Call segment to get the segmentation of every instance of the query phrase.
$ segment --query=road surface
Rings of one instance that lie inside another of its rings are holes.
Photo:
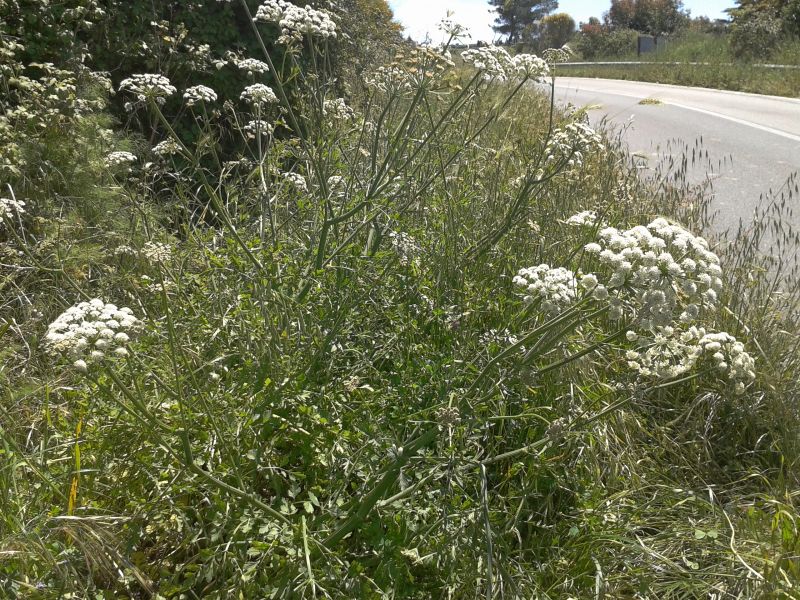
[[[614,126],[626,126],[622,134],[632,151],[644,157],[652,164],[671,152],[680,155],[677,142],[685,142],[691,149],[700,138],[703,151],[708,153],[713,189],[712,209],[718,212],[714,226],[719,232],[736,228],[740,218],[749,221],[761,195],[781,189],[791,174],[800,171],[800,99],[794,99],[642,82],[581,78],[559,77],[556,81],[556,102],[590,107],[590,117],[595,124],[606,117]],[[707,164],[698,164],[688,172],[688,179],[697,182],[705,177]],[[795,218],[800,220],[800,210],[795,210]],[[795,194],[793,203],[800,201]]]

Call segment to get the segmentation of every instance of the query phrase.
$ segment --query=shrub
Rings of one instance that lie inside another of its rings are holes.
[[[600,25],[589,25],[582,28],[575,41],[575,49],[585,59],[612,58],[618,58],[632,55],[636,53],[638,33],[634,30],[621,28],[610,29]]]
[[[772,52],[777,46],[781,38],[782,24],[777,18],[765,13],[759,13],[746,18],[736,19],[731,29],[730,40],[732,52],[736,58],[749,59],[767,60]]]

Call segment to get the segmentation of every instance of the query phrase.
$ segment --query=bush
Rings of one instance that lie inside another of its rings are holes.
[[[635,55],[637,46],[638,32],[634,30],[621,28],[611,29],[598,25],[584,26],[577,36],[574,49],[585,59],[620,58]]]
[[[767,60],[773,51],[778,45],[781,39],[782,24],[780,20],[766,13],[760,13],[748,17],[736,20],[731,28],[730,41],[732,52],[736,58],[743,59]]]

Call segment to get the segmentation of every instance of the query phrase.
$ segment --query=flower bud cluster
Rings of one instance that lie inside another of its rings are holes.
[[[129,166],[129,165],[137,160],[137,157],[132,153],[124,151],[116,151],[108,154],[105,159],[105,163],[107,167],[113,167],[123,165]]]
[[[300,7],[283,0],[267,0],[257,10],[254,21],[276,23],[281,29],[283,36],[293,39],[299,39],[306,34],[327,39],[336,37],[336,24],[326,11],[314,9],[310,6]]]
[[[542,300],[542,307],[546,312],[553,314],[557,313],[568,307],[575,301],[577,285],[574,273],[566,268],[560,267],[551,268],[548,264],[541,264],[534,267],[520,269],[513,279],[514,284],[524,289],[526,294],[523,300],[527,303],[531,303],[538,299]]]
[[[260,106],[272,103],[278,103],[279,101],[273,90],[269,86],[260,83],[256,83],[245,88],[240,97],[243,100],[255,106]]]
[[[701,237],[695,236],[678,225],[671,224],[663,218],[658,218],[646,226],[637,226],[623,232],[611,226],[601,229],[598,234],[598,242],[585,245],[586,252],[596,255],[600,263],[612,272],[605,284],[610,290],[615,290],[619,298],[631,293],[637,316],[643,328],[670,325],[677,318],[684,323],[692,323],[698,318],[701,308],[716,306],[718,292],[722,289],[721,271],[717,255],[708,249],[708,243]]]
[[[409,91],[413,88],[411,79],[407,71],[398,65],[380,66],[366,78],[364,82],[367,87],[390,94]]]
[[[214,90],[204,85],[197,85],[186,89],[183,95],[183,97],[186,101],[187,106],[192,106],[198,103],[208,103],[215,102],[218,97]]]
[[[120,84],[119,91],[128,91],[136,95],[138,101],[143,102],[149,98],[153,98],[158,104],[162,104],[166,101],[166,97],[170,96],[176,92],[176,88],[172,86],[168,78],[159,74],[135,74],[130,77],[123,80]]]
[[[86,372],[89,364],[101,362],[110,354],[123,357],[128,355],[127,344],[141,323],[127,307],[119,308],[115,305],[96,298],[86,302],[82,302],[68,309],[49,325],[44,344],[46,351],[53,356],[63,356],[73,361],[73,365],[78,371]]]
[[[337,121],[348,121],[353,119],[355,115],[353,109],[348,106],[343,98],[324,100],[322,112],[324,117],[327,117]]]

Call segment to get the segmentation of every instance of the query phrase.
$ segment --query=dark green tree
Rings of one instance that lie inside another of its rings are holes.
[[[688,22],[688,14],[684,9],[682,0],[612,0],[609,10],[605,15],[607,23],[614,28],[633,29],[642,33],[657,35],[674,32]]]
[[[536,31],[539,23],[543,18],[558,8],[558,0],[489,0],[497,14],[493,28],[496,33],[506,36],[509,43],[521,42],[526,31]]]

